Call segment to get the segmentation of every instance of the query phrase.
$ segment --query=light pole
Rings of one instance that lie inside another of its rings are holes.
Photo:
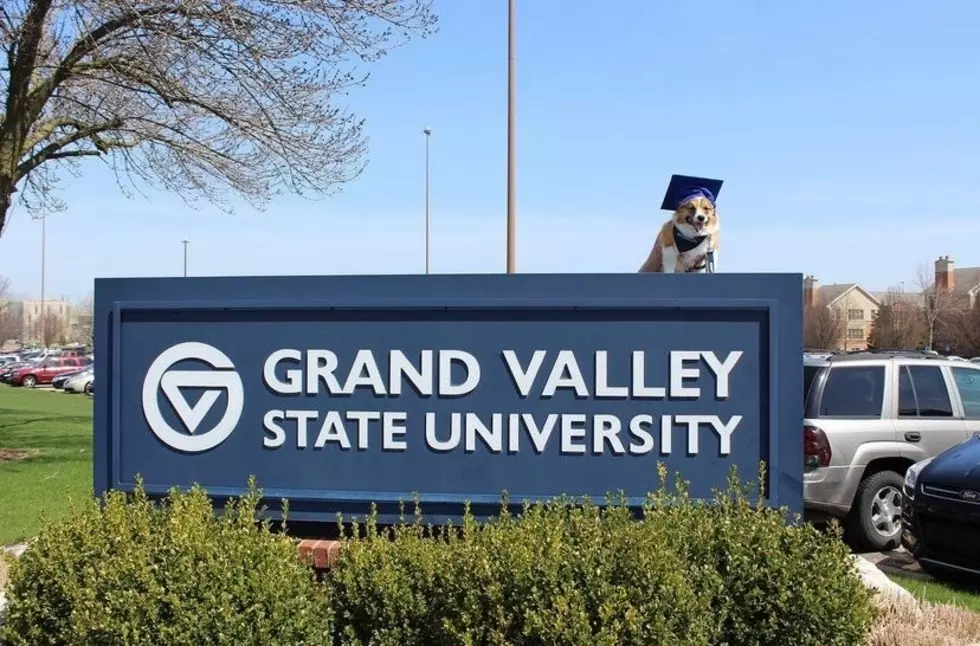
[[[188,245],[190,241],[187,239],[182,239],[183,251],[183,277],[187,278],[187,267],[188,249]]]
[[[425,137],[425,273],[430,274],[430,139],[432,132],[431,128],[426,127],[422,130]]]
[[[506,257],[507,273],[515,273],[516,253],[515,247],[516,225],[515,162],[515,114],[514,101],[515,87],[514,70],[515,66],[514,47],[515,34],[514,19],[515,0],[508,0],[508,73],[507,112],[508,116],[507,135],[507,253]]]
[[[41,225],[41,296],[40,317],[41,321],[40,328],[42,346],[47,347],[46,324],[45,276],[46,268],[46,214],[40,215]]]

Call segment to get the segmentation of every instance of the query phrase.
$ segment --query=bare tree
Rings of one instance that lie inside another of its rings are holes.
[[[230,211],[223,189],[230,189],[260,209],[282,187],[301,195],[327,195],[359,175],[366,160],[362,122],[337,104],[351,88],[364,82],[354,63],[374,61],[414,35],[426,36],[434,30],[436,19],[427,0],[1,0],[0,9],[0,76],[5,100],[0,119],[0,236],[15,198],[34,216],[65,207],[53,193],[61,170],[77,171],[76,162],[83,157],[100,157],[113,168],[124,193],[144,182],[177,193],[189,203],[202,197]]]
[[[10,290],[10,281],[7,277],[0,276],[0,347],[7,341],[20,338],[22,331],[22,319],[18,312],[14,311]]]
[[[841,310],[820,304],[805,307],[803,312],[804,324],[804,347],[818,349],[836,349],[840,344],[846,332],[846,320]]]
[[[59,316],[54,312],[48,311],[43,316],[39,316],[29,322],[29,328],[27,331],[27,335],[30,339],[38,341],[44,348],[56,343],[61,344],[66,343],[68,330],[64,318]]]
[[[980,355],[980,302],[973,304],[966,302],[960,306],[947,312],[937,321],[936,330],[936,345],[941,346],[949,346],[952,353],[958,355],[971,357]]]
[[[922,307],[919,301],[920,295],[905,295],[893,287],[887,291],[875,316],[869,340],[869,346],[878,349],[905,349],[922,348],[926,342],[926,329]]]
[[[948,317],[959,309],[955,295],[944,289],[939,289],[935,282],[934,275],[927,265],[920,265],[917,274],[917,285],[922,293],[923,301],[922,311],[926,327],[926,341],[928,349],[933,349],[936,337],[937,325],[941,324],[944,317]]]
[[[78,302],[76,306],[75,318],[77,322],[74,332],[74,341],[84,344],[89,347],[92,347],[94,343],[94,300],[92,295],[90,294]]]

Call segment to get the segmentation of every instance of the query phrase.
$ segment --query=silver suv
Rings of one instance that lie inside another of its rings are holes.
[[[872,352],[804,360],[804,513],[817,523],[830,517],[839,517],[851,539],[862,549],[876,551],[898,547],[901,529],[901,500],[904,474],[909,465],[942,452],[980,431],[980,365],[912,351],[908,352]]]

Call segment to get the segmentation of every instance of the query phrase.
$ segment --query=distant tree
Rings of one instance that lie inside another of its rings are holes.
[[[68,330],[63,318],[58,316],[55,312],[48,311],[43,316],[39,316],[31,321],[29,328],[26,332],[26,335],[29,339],[38,341],[44,347],[48,347],[56,343],[63,344],[67,342]]]
[[[84,344],[89,347],[94,346],[94,300],[91,294],[77,302],[75,316],[77,323],[74,332],[74,341]]]
[[[22,318],[19,313],[13,310],[11,299],[10,286],[10,281],[7,277],[0,276],[0,347],[6,341],[14,339],[20,339],[23,333],[22,326]]]
[[[954,354],[970,357],[980,356],[980,301],[971,307],[966,307],[946,314],[937,329],[937,341],[944,347],[948,344]]]
[[[824,305],[818,304],[811,306],[806,306],[803,313],[804,323],[804,344],[806,348],[823,349],[835,349],[840,345],[846,330],[846,320],[841,310]]]
[[[955,314],[960,307],[954,294],[942,289],[937,289],[933,272],[927,266],[923,265],[918,269],[917,285],[922,292],[923,300],[923,306],[922,311],[926,328],[926,343],[928,349],[935,349],[937,327],[941,326],[943,321]]]
[[[139,180],[175,192],[186,200],[202,197],[226,209],[221,189],[230,189],[258,207],[282,187],[298,194],[327,194],[360,174],[366,153],[361,121],[339,105],[351,88],[367,80],[352,64],[374,61],[414,35],[432,34],[436,19],[427,0],[1,0],[0,9],[0,81],[4,102],[0,112],[0,236],[15,198],[35,216],[65,206],[52,194],[62,169],[73,171],[80,157],[101,157],[134,188]]]
[[[922,308],[905,298],[897,290],[891,289],[882,299],[881,304],[874,319],[868,341],[869,348],[878,349],[911,349],[924,347],[927,340]]]

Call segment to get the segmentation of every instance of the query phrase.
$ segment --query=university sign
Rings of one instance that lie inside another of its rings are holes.
[[[769,466],[767,502],[800,511],[802,488],[802,300],[799,275],[577,275],[97,279],[95,490],[131,489],[140,474],[151,494],[199,483],[219,498],[240,493],[254,474],[271,505],[287,497],[293,518],[332,521],[337,511],[360,516],[375,502],[386,519],[417,494],[427,515],[457,517],[467,501],[479,515],[496,512],[504,490],[515,501],[624,492],[635,505],[655,486],[658,460],[690,481],[693,496],[709,497],[735,464],[743,476],[753,477],[761,459]]]

